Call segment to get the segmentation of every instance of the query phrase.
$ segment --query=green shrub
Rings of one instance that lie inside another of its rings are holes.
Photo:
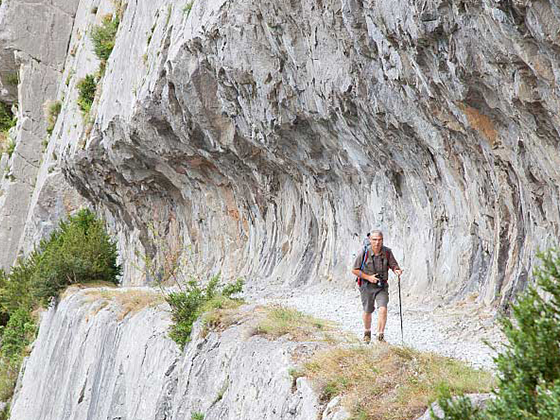
[[[6,326],[1,328],[2,344],[0,354],[3,359],[18,362],[20,361],[24,350],[29,346],[35,337],[36,327],[31,315],[30,311],[24,308],[19,308],[12,313]]]
[[[204,414],[199,412],[193,412],[191,415],[191,420],[204,420]]]
[[[228,298],[230,298],[235,294],[241,293],[243,288],[244,283],[244,279],[238,278],[234,283],[230,283],[224,286],[221,292],[222,295]]]
[[[116,245],[108,236],[101,221],[89,210],[82,210],[60,223],[47,239],[43,239],[37,248],[25,258],[20,258],[13,266],[9,274],[0,269],[0,332],[2,336],[0,351],[0,401],[6,401],[11,397],[22,361],[27,347],[35,337],[36,324],[31,314],[37,307],[49,304],[52,298],[57,296],[61,289],[69,284],[102,281],[116,283],[122,269],[116,263]],[[0,413],[0,420],[5,416],[8,412]]]
[[[23,308],[19,308],[12,313],[6,326],[1,328],[2,344],[0,351],[0,400],[5,401],[12,396],[19,370],[27,348],[35,338],[36,330],[36,326],[29,310]]]
[[[447,420],[471,419],[490,420],[506,419],[511,420],[546,420],[560,417],[560,250],[550,250],[539,255],[542,261],[541,267],[535,270],[536,288],[531,286],[513,307],[513,319],[502,318],[501,325],[507,340],[504,351],[499,354],[495,360],[498,372],[498,386],[495,392],[497,398],[490,402],[485,410],[476,412],[465,398],[452,402],[447,398],[440,399]]]
[[[10,414],[10,404],[8,403],[0,413],[0,420],[9,420]],[[1,5],[1,1],[0,3]]]
[[[95,96],[97,85],[96,77],[92,74],[88,74],[85,78],[81,79],[77,84],[78,92],[79,92],[78,103],[77,101],[79,107],[84,114],[88,114],[90,112]]]
[[[219,286],[220,275],[213,276],[206,288],[200,287],[195,280],[189,281],[180,292],[174,292],[167,295],[166,300],[171,308],[173,324],[170,329],[169,335],[182,349],[190,340],[193,324],[204,311],[224,304],[221,298],[230,298],[235,293],[242,292],[243,280],[239,279],[235,284],[223,287],[221,292]],[[216,302],[210,305],[208,304],[212,302]]]
[[[36,262],[37,252],[32,252],[29,257],[24,259],[20,258],[12,267],[9,276],[2,273],[0,280],[0,310],[8,319],[10,314],[21,308],[28,310],[32,310],[34,306],[34,300],[31,288],[31,279],[36,268]],[[5,323],[0,324],[5,326]]]
[[[6,76],[6,83],[11,85],[16,86],[19,84],[19,76],[18,72],[14,72],[9,74]]]
[[[117,251],[115,242],[111,240],[104,228],[103,223],[89,210],[83,209],[66,221],[61,221],[58,227],[45,239],[41,240],[38,247],[27,258],[18,260],[8,275],[0,271],[0,315],[12,314],[19,308],[31,310],[39,306],[46,306],[62,289],[71,284],[103,281],[116,284],[122,268],[116,264]]]
[[[11,110],[11,105],[0,102],[0,132],[7,132],[11,128],[16,125],[17,120],[12,111]]]
[[[58,116],[61,112],[62,104],[60,101],[55,101],[53,102],[49,102],[46,104],[46,108],[47,126],[46,130],[49,135],[51,135],[54,129]]]
[[[115,40],[118,28],[120,22],[118,16],[114,16],[110,14],[103,17],[102,25],[94,27],[91,34],[91,38],[96,56],[102,61],[107,61],[115,45]]]
[[[117,254],[116,245],[106,232],[102,221],[96,218],[90,210],[83,209],[66,221],[60,222],[58,229],[51,233],[49,238],[40,242],[38,249],[35,268],[32,278],[32,288],[37,299],[43,304],[47,304],[52,297],[56,297],[61,290],[70,284],[103,281],[114,283],[118,283],[118,277],[121,273],[121,268],[116,263]]]

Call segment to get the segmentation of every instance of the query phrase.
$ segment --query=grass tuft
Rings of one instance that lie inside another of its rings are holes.
[[[406,420],[417,417],[425,412],[428,406],[446,391],[459,395],[466,393],[490,391],[494,383],[490,373],[473,369],[462,362],[429,353],[424,353],[404,347],[381,346],[369,347],[360,346],[351,348],[335,347],[315,354],[310,361],[304,364],[302,372],[305,376],[309,377],[318,389],[322,399],[326,402],[338,395],[342,396],[344,405],[350,410],[353,419],[372,420]]]
[[[120,21],[118,17],[110,14],[104,16],[101,25],[94,27],[91,33],[91,38],[95,53],[101,62],[106,62],[108,59],[115,45],[115,39]]]
[[[214,297],[202,305],[201,313],[203,312],[202,320],[203,324],[203,333],[204,337],[209,331],[222,331],[241,320],[242,316],[237,309],[244,304],[244,301],[240,299],[234,299],[223,295],[219,295]]]
[[[45,105],[45,113],[47,121],[47,126],[46,130],[49,136],[53,131],[59,114],[60,114],[62,107],[61,101],[48,101]]]
[[[16,144],[14,140],[12,138],[8,137],[7,141],[6,150],[5,148],[7,155],[8,153],[8,157],[11,158],[15,150]]]
[[[294,309],[281,306],[272,306],[266,308],[266,317],[257,324],[256,334],[262,334],[270,337],[277,338],[288,334],[292,340],[299,341],[314,340],[320,337],[321,340],[325,340],[327,332],[331,329],[331,325],[327,322],[302,313]]]
[[[118,320],[122,320],[129,315],[131,316],[148,307],[153,307],[157,306],[165,301],[164,297],[162,294],[155,292],[143,290],[124,290],[115,288],[114,290],[108,289],[99,290],[97,289],[89,290],[85,292],[86,296],[91,300],[99,300],[103,299],[107,301],[112,301],[117,302],[121,309],[117,316]]]

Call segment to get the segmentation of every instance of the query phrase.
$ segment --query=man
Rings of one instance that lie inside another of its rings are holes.
[[[384,333],[387,317],[387,306],[389,298],[388,289],[388,270],[389,268],[400,277],[403,271],[399,267],[392,252],[389,248],[383,246],[383,235],[381,231],[376,230],[367,235],[371,247],[367,247],[367,252],[363,248],[354,261],[352,272],[355,276],[359,278],[361,299],[363,307],[364,341],[368,344],[371,340],[371,327],[372,315],[376,304],[379,308],[378,325],[378,333],[377,337],[379,341],[384,342]]]

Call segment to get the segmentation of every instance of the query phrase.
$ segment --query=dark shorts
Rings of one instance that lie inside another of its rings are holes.
[[[373,284],[367,281],[363,281],[360,287],[360,292],[363,309],[364,312],[368,313],[372,313],[377,305],[377,307],[387,307],[389,299],[388,287],[387,286],[380,288]]]

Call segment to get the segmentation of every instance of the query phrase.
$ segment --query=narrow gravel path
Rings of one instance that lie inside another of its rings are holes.
[[[403,305],[404,345],[420,350],[435,352],[442,355],[466,361],[474,367],[493,370],[493,360],[494,352],[481,340],[485,339],[495,345],[504,342],[493,315],[472,304],[464,303],[432,310],[419,308],[408,309]],[[359,337],[363,335],[359,294],[358,290],[348,291],[316,290],[310,289],[304,293],[300,291],[290,292],[288,296],[263,298],[257,299],[257,303],[275,303],[295,308],[304,313],[337,323],[341,329]],[[401,336],[398,297],[394,292],[391,296],[385,338],[390,344],[401,345]],[[374,312],[373,326],[376,331],[377,318]]]

